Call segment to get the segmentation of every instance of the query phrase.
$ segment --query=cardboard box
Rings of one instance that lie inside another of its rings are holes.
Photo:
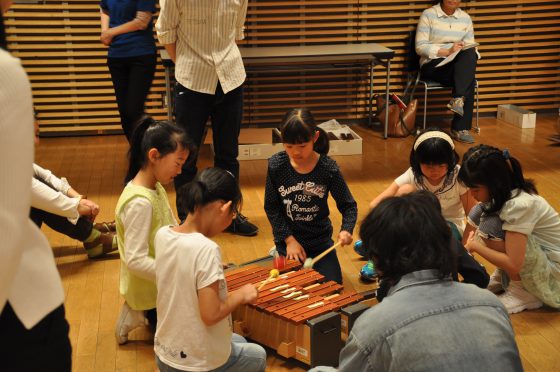
[[[502,105],[498,105],[497,117],[498,119],[514,125],[520,128],[535,128],[536,124],[536,113],[511,104],[506,104]]]
[[[282,143],[273,143],[274,133],[276,133],[277,138],[280,138],[280,134],[277,128],[246,128],[241,130],[239,138],[239,151],[238,160],[248,160],[267,159],[276,153],[284,149]],[[334,134],[339,139],[335,140],[330,140],[330,147],[329,156],[362,154],[362,138],[349,127],[344,126]],[[210,144],[213,152],[212,135],[210,128],[203,143]],[[353,139],[341,139],[341,137],[345,137],[351,135]]]
[[[248,160],[267,159],[276,153],[283,150],[283,145],[280,143],[273,143],[273,137],[272,133],[274,129],[268,128],[245,128],[241,130],[238,140],[239,142],[239,151],[238,160]],[[212,150],[213,152],[212,133],[211,129],[209,129],[204,142],[206,144],[210,144]]]
[[[363,141],[361,137],[349,127],[344,124],[340,129],[335,132],[331,132],[338,138],[335,140],[331,139],[329,143],[330,145],[330,149],[328,155],[332,156],[345,155],[353,155],[362,154],[362,143]],[[353,139],[344,139],[344,137],[350,135]]]

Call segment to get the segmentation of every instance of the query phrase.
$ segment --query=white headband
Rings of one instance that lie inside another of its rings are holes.
[[[414,145],[414,150],[417,150],[418,146],[423,142],[428,139],[433,138],[440,138],[448,142],[451,146],[451,147],[453,151],[455,147],[453,141],[449,135],[444,132],[440,131],[429,131],[420,135],[417,139]]]

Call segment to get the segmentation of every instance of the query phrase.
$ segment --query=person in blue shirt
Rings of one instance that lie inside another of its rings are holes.
[[[107,63],[110,71],[116,97],[123,130],[129,142],[137,122],[144,113],[144,103],[152,83],[156,68],[157,52],[153,35],[153,28],[152,15],[156,11],[155,0],[101,0],[100,6],[101,24],[101,32],[100,39],[103,44],[109,47]]]

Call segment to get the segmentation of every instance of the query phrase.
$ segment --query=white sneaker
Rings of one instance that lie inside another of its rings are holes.
[[[495,294],[497,294],[504,291],[502,280],[502,275],[503,271],[501,269],[497,268],[493,272],[490,277],[489,283],[487,287],[488,290]]]
[[[276,246],[274,246],[270,248],[268,254],[270,255],[268,256],[274,257],[277,253]]]
[[[543,303],[537,297],[525,290],[522,286],[520,281],[511,281],[509,285],[504,294],[498,296],[499,299],[506,308],[509,314],[519,313],[524,310],[530,310],[539,308],[543,306]]]
[[[126,301],[122,305],[119,317],[116,324],[115,333],[116,340],[119,345],[125,344],[128,340],[128,333],[137,327],[142,326],[147,324],[147,319],[145,318],[144,311],[132,310]]]

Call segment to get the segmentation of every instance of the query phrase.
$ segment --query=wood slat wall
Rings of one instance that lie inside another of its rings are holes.
[[[42,132],[52,134],[105,133],[121,129],[113,90],[106,64],[106,49],[99,41],[98,1],[86,0],[57,1],[44,0],[37,4],[16,4],[5,16],[10,50],[21,58],[31,80]],[[545,111],[557,109],[560,103],[560,1],[513,0],[509,1],[463,1],[463,7],[473,19],[482,57],[477,68],[477,76],[480,86],[480,110],[482,114],[494,113],[498,104],[507,103],[516,104],[532,110]],[[392,91],[401,92],[406,82],[405,65],[405,38],[409,30],[414,29],[422,11],[431,5],[431,1],[326,0],[256,0],[249,3],[246,38],[241,44],[250,46],[333,44],[377,42],[395,50],[391,80]],[[275,125],[289,107],[305,105],[311,107],[318,120],[334,118],[344,121],[358,121],[367,117],[368,70],[347,71],[338,69],[331,71],[250,72],[246,86],[245,125]],[[159,119],[166,119],[166,104],[163,67],[159,64],[153,85],[146,104],[147,112]],[[430,99],[429,115],[444,115],[443,105],[449,93],[443,92]],[[377,67],[374,76],[375,90],[382,92],[385,82],[383,67]]]

